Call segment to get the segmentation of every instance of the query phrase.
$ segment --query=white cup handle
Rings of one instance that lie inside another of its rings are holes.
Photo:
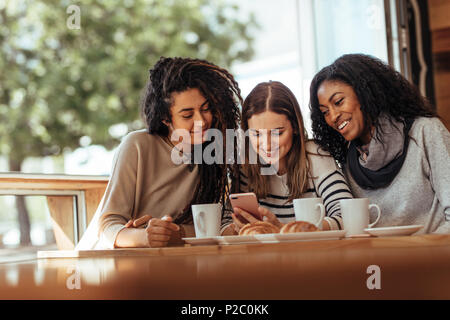
[[[325,208],[323,204],[321,203],[317,203],[316,206],[316,208],[319,208],[321,213],[320,217],[318,221],[315,225],[316,225],[316,227],[320,225],[323,220],[325,216]]]
[[[205,231],[204,218],[205,212],[202,211],[198,213],[197,218],[197,224],[199,228],[200,233],[205,234],[206,229]]]
[[[369,212],[371,208],[376,208],[377,210],[377,217],[375,221],[375,222],[369,224],[369,228],[372,228],[379,220],[381,216],[381,210],[378,205],[374,204],[369,204]]]

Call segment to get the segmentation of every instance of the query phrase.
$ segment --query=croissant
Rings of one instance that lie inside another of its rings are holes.
[[[239,230],[239,235],[249,235],[260,234],[279,233],[280,229],[276,226],[268,222],[258,221],[256,222],[247,224]]]
[[[284,234],[289,233],[303,232],[307,232],[318,231],[319,230],[315,225],[305,221],[293,221],[286,224],[281,228],[280,233]]]

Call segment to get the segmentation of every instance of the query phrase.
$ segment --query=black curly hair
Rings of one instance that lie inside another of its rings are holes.
[[[407,120],[412,120],[418,117],[433,117],[437,116],[427,99],[423,97],[415,86],[390,66],[375,57],[362,54],[348,54],[342,56],[318,72],[313,79],[310,86],[310,107],[312,123],[313,138],[321,148],[329,152],[339,163],[344,164],[346,160],[348,142],[334,129],[327,124],[320,109],[317,92],[324,81],[340,81],[352,87],[360,103],[366,126],[379,128],[379,115],[387,115],[390,120],[394,119],[403,123]],[[381,133],[377,130],[376,139],[383,142]]]
[[[147,125],[148,133],[168,137],[169,129],[162,121],[171,122],[170,109],[173,103],[172,93],[185,91],[194,88],[198,89],[208,102],[213,117],[212,128],[220,129],[224,137],[226,137],[226,129],[237,129],[240,121],[240,115],[239,102],[242,106],[243,101],[238,85],[233,76],[226,70],[204,60],[178,57],[161,57],[150,71],[150,76],[142,103],[142,115]],[[238,175],[237,161],[230,164],[224,160],[224,164],[199,164],[200,181],[191,201],[182,214],[175,218],[174,223],[188,223],[192,222],[191,204],[213,203],[224,202],[227,191],[231,189],[229,178],[233,181]],[[235,146],[234,154],[237,154]],[[206,142],[203,147],[207,144],[212,142]],[[223,154],[227,154],[226,149]]]

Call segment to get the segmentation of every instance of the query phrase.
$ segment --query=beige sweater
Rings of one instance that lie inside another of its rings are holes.
[[[124,138],[115,154],[111,176],[103,198],[92,221],[76,249],[113,248],[118,233],[124,228],[124,224],[130,219],[135,219],[147,214],[153,217],[160,218],[166,215],[176,218],[189,205],[199,181],[198,166],[194,166],[192,172],[187,164],[175,165],[171,158],[172,146],[158,135],[152,135],[144,130],[128,133]],[[193,224],[184,226],[187,236],[194,236]]]

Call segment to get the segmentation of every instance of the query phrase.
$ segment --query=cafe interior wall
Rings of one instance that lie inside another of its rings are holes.
[[[400,57],[400,66],[399,71],[418,87],[419,91],[427,98],[447,128],[450,129],[450,93],[448,89],[450,85],[450,19],[450,0],[389,0],[392,7],[396,7],[397,11],[391,9],[391,17],[398,20],[392,24],[393,28],[402,28],[403,32],[399,32],[401,40],[397,42],[398,49],[394,56]],[[397,46],[391,46],[394,50]]]
[[[450,0],[429,0],[428,3],[429,22],[430,27],[432,42],[433,70],[434,74],[434,80],[436,107],[437,112],[448,129],[450,130],[450,44]]]

